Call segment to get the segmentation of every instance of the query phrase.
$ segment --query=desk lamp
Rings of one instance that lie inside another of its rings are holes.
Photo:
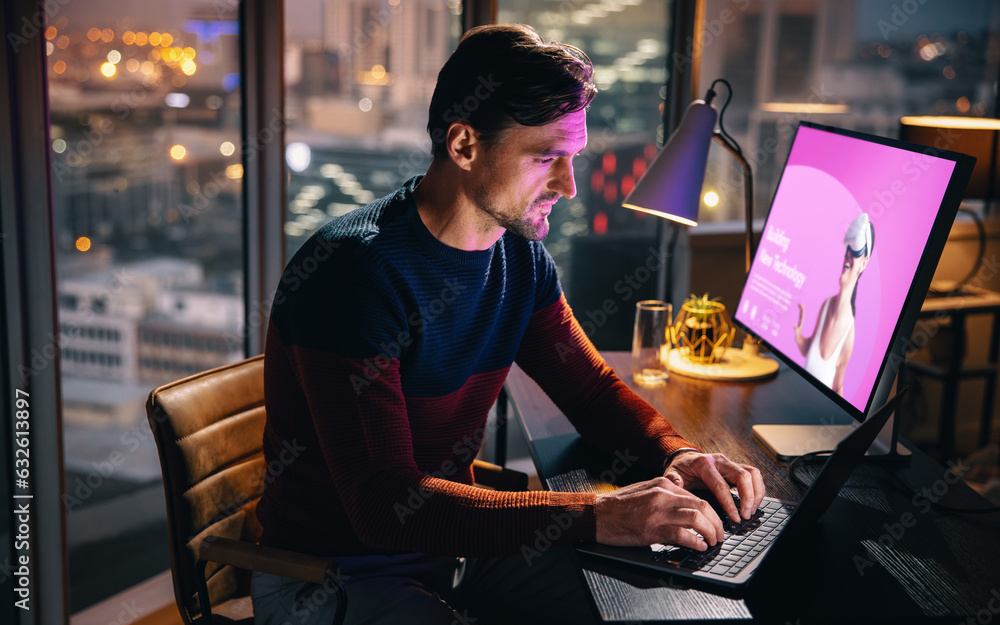
[[[900,119],[899,139],[939,149],[955,151],[973,156],[977,159],[970,181],[964,194],[965,199],[984,200],[984,213],[989,211],[992,203],[1000,197],[1000,187],[997,183],[1000,161],[998,157],[998,145],[1000,138],[1000,119],[936,116],[905,116]],[[943,296],[968,295],[966,288],[970,280],[977,275],[982,264],[986,246],[986,233],[981,217],[971,209],[961,205],[960,210],[971,216],[977,229],[979,237],[979,249],[972,270],[960,281],[933,281],[930,288],[930,295]]]
[[[623,207],[669,219],[690,226],[696,226],[710,143],[714,138],[741,164],[744,174],[744,183],[746,226],[746,270],[749,271],[753,255],[752,218],[753,194],[751,169],[738,144],[724,129],[722,122],[723,115],[732,97],[732,89],[727,80],[719,78],[713,81],[703,100],[696,100],[691,103],[678,127],[633,190],[623,202]],[[746,334],[742,350],[729,349],[720,363],[702,365],[688,362],[671,354],[670,369],[680,374],[706,379],[755,380],[772,376],[778,371],[778,361],[759,356],[757,339]],[[728,95],[719,113],[711,105],[716,95],[714,88],[717,83],[726,84]],[[718,120],[719,130],[714,129]]]

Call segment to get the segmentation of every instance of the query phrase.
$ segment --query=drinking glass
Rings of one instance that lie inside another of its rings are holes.
[[[668,369],[669,355],[671,345],[667,331],[672,319],[672,307],[670,303],[657,300],[645,300],[637,302],[632,349],[632,371],[634,380],[641,384],[654,384],[666,380],[669,375]]]

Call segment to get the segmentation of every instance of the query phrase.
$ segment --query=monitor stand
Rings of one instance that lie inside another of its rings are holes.
[[[821,425],[797,425],[781,424],[753,425],[752,429],[754,436],[760,444],[780,461],[788,462],[795,458],[809,453],[833,450],[839,442],[853,431],[859,423],[844,425],[825,424]],[[898,441],[898,426],[894,413],[866,454],[866,461],[894,464],[908,462],[911,452]]]

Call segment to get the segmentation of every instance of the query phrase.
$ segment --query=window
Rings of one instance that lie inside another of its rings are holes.
[[[810,121],[893,137],[898,136],[899,118],[904,115],[995,116],[998,57],[990,52],[1000,41],[991,26],[1000,16],[1000,4],[972,0],[943,3],[908,3],[872,0],[845,3],[832,0],[706,0],[698,97],[702,97],[710,82],[720,76],[733,84],[733,100],[725,115],[725,128],[737,139],[753,168],[755,189],[754,216],[759,219],[765,216],[797,122]],[[742,174],[734,159],[720,147],[713,144],[704,192],[717,191],[720,199],[715,206],[701,205],[702,221],[737,221],[743,218]]]
[[[154,317],[174,318],[179,311],[158,301],[157,292],[172,304],[171,291],[182,288],[217,289],[220,297],[242,301],[239,289],[217,286],[242,284],[240,116],[237,3],[184,0],[154,6],[141,2],[65,4],[52,14],[44,32],[51,118],[53,203],[60,314],[74,313],[80,336],[103,342],[100,351],[74,343],[62,356],[82,363],[63,369],[64,421],[66,484],[84,480],[113,453],[127,458],[68,514],[71,612],[75,612],[168,568],[164,519],[138,525],[127,515],[114,514],[116,499],[161,489],[156,449],[150,436],[131,446],[123,433],[146,422],[141,400],[153,387],[139,378],[139,335],[145,344],[155,337],[138,326]],[[93,554],[101,553],[101,575],[93,575]],[[94,427],[96,413],[104,417],[105,425]]]
[[[622,208],[621,204],[655,156],[663,134],[662,120],[666,95],[667,35],[670,3],[663,0],[611,3],[578,2],[540,3],[523,0],[500,0],[498,21],[531,24],[543,38],[575,45],[587,53],[595,65],[595,78],[599,91],[588,113],[588,148],[573,161],[578,192],[574,200],[561,199],[550,216],[550,232],[544,244],[557,263],[566,297],[587,334],[600,349],[629,349],[636,301],[656,296],[656,270],[661,266],[657,239],[664,220]]]
[[[290,176],[287,192],[288,209],[284,228],[288,258],[322,224],[396,190],[407,178],[424,172],[430,160],[430,140],[426,133],[427,111],[438,71],[456,45],[461,32],[461,0],[434,2],[386,2],[382,0],[322,1],[323,12],[318,11],[316,1],[286,0],[286,115],[288,119],[286,163]]]

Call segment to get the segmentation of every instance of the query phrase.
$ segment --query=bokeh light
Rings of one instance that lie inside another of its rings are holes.
[[[220,145],[220,153],[225,156],[232,156],[235,152],[235,146],[232,142],[226,141]]]
[[[170,148],[170,155],[173,159],[177,160],[181,160],[185,157],[186,153],[186,148],[180,144],[176,144]]]
[[[288,143],[286,150],[286,162],[289,168],[296,172],[301,172],[305,170],[311,162],[311,149],[305,143],[299,142]]]
[[[88,237],[82,236],[76,239],[75,245],[77,250],[83,252],[88,251],[91,247],[91,241]]]
[[[113,78],[116,72],[116,66],[112,63],[106,62],[101,65],[100,71],[103,75],[108,78]]]

